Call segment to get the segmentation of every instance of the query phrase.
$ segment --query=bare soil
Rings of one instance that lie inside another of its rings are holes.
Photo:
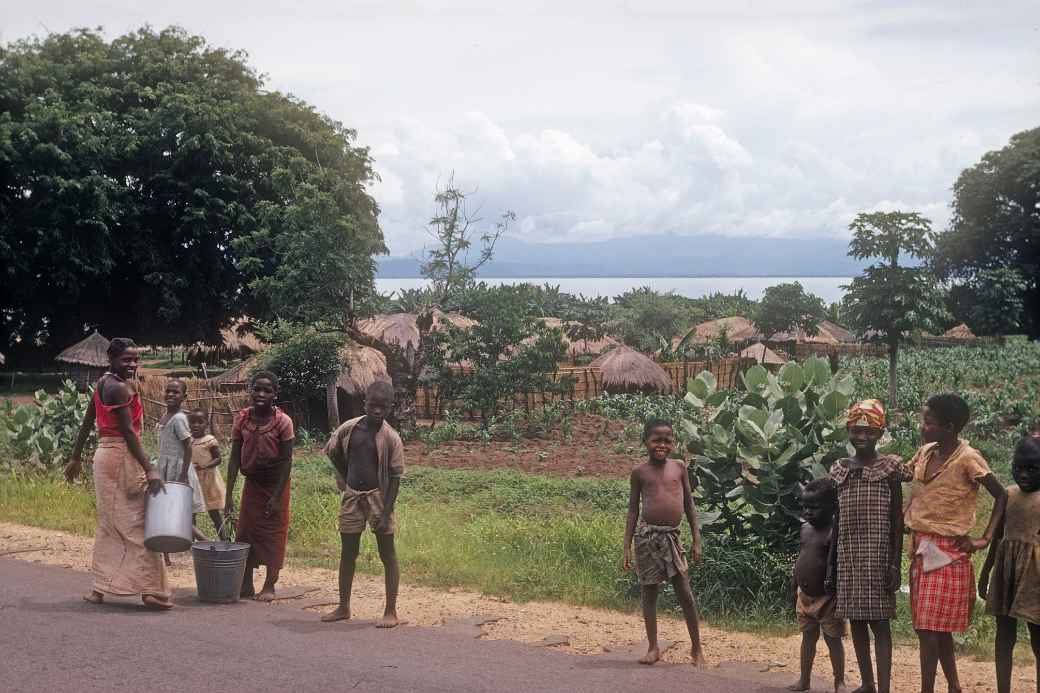
[[[625,434],[626,423],[591,415],[574,415],[573,430],[569,439],[557,430],[543,438],[523,438],[519,440],[493,441],[486,443],[475,441],[451,441],[435,445],[412,441],[406,444],[406,456],[410,463],[440,468],[459,469],[506,469],[536,474],[567,478],[593,477],[623,479],[644,454],[637,433]]]
[[[516,641],[536,645],[565,640],[558,648],[575,654],[591,656],[622,653],[636,657],[644,641],[643,623],[637,614],[579,607],[549,602],[516,603],[461,589],[436,590],[403,583],[399,599],[399,615],[410,625],[472,629],[474,637]],[[733,632],[702,624],[701,633],[710,666],[744,662],[745,671],[778,671],[794,680],[797,676],[799,636],[779,637]],[[93,540],[60,532],[0,522],[0,556],[58,566],[88,573]],[[315,620],[336,601],[336,574],[329,570],[304,567],[290,563],[284,568],[278,588],[283,596],[296,596],[267,608],[297,607],[313,611]],[[384,587],[380,576],[360,575],[356,576],[353,611],[356,619],[377,619],[381,614]],[[895,648],[893,691],[906,693],[918,690],[919,673],[917,648],[902,646]],[[993,663],[963,658],[958,662],[964,691],[978,693],[994,691]],[[689,660],[684,622],[663,615],[659,620],[660,637],[675,644],[663,654],[665,661],[681,663]],[[194,592],[194,573],[189,555],[177,554],[170,575],[172,586]],[[1029,691],[1037,689],[1033,667],[1018,665],[1015,670],[1013,690]],[[854,688],[859,682],[850,640],[846,639],[847,678]],[[824,674],[830,669],[822,646],[816,662],[817,680],[826,684]],[[90,589],[90,576],[83,574],[83,593]]]

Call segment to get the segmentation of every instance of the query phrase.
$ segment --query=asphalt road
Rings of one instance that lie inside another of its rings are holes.
[[[187,593],[176,596],[178,607],[167,613],[146,612],[137,600],[116,600],[98,607],[80,600],[91,584],[86,574],[9,559],[0,559],[0,690],[7,691],[243,691],[275,691],[295,693],[306,691],[538,691],[695,691],[744,693],[777,689],[726,674],[677,665],[639,666],[629,658],[577,656],[512,642],[473,639],[473,635],[444,628],[401,627],[381,631],[368,622],[319,623],[317,614],[288,606],[266,606],[251,602],[228,605],[204,605]]]

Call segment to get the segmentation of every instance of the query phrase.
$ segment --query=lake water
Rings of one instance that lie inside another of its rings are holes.
[[[828,303],[840,301],[844,292],[840,286],[851,282],[851,277],[725,277],[597,278],[486,278],[480,280],[493,284],[515,284],[522,283],[558,285],[563,292],[576,295],[613,297],[634,288],[649,286],[655,290],[663,292],[671,292],[692,298],[698,298],[713,292],[732,293],[742,289],[748,297],[756,300],[760,298],[766,288],[777,284],[798,281],[807,291],[819,296]],[[383,293],[404,289],[419,288],[427,284],[427,280],[420,278],[377,278],[375,283],[378,290]]]

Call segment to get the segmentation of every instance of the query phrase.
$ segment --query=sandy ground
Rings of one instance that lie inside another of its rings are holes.
[[[567,641],[555,647],[577,654],[592,656],[638,650],[645,639],[641,619],[636,615],[548,602],[515,603],[460,589],[438,590],[401,584],[398,613],[405,622],[413,625],[473,628],[474,637],[511,640],[542,646],[546,639]],[[783,672],[793,680],[797,677],[799,637],[772,637],[726,631],[702,624],[701,633],[709,663],[742,662],[753,665],[755,672],[767,669]],[[90,569],[91,539],[59,532],[0,522],[0,556],[58,566],[86,572]],[[329,570],[288,565],[284,569],[278,586],[283,596],[294,598],[275,603],[314,611],[316,619],[336,601],[336,574]],[[382,615],[383,584],[380,577],[358,574],[352,606],[355,619],[375,619]],[[894,691],[907,693],[918,690],[919,671],[916,647],[897,647],[894,660]],[[965,692],[995,691],[992,663],[962,659],[958,666]],[[665,661],[688,662],[687,637],[683,621],[663,616],[659,623],[660,637],[675,643],[664,655]],[[175,555],[170,575],[172,586],[194,590],[194,571],[188,554]],[[1029,666],[1017,666],[1013,687],[1017,691],[1036,691],[1034,672]],[[846,639],[847,675],[853,687],[859,684],[850,640]],[[829,668],[822,642],[816,664],[816,678],[823,684]],[[475,624],[486,619],[497,619],[480,626],[479,632]],[[84,575],[84,593],[90,588],[89,578]],[[1019,648],[1028,647],[1027,640],[1020,639]],[[939,687],[945,686],[940,673]]]

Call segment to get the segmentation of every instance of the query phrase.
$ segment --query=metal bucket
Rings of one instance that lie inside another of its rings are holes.
[[[144,544],[147,549],[154,552],[177,553],[186,551],[191,547],[193,536],[192,523],[193,492],[189,485],[176,482],[165,482],[165,494],[161,491],[156,495],[149,494],[146,503]]]
[[[194,543],[191,548],[195,571],[198,599],[203,602],[224,603],[233,603],[239,600],[242,583],[246,568],[250,545],[246,543],[211,541]]]

